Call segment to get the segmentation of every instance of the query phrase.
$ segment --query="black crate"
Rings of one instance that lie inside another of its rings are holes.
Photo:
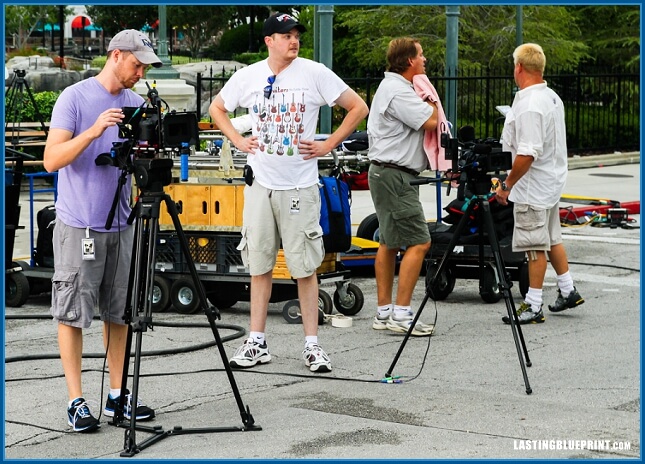
[[[240,253],[236,248],[241,238],[241,234],[221,233],[205,231],[203,232],[185,232],[190,255],[198,271],[202,270],[220,273],[228,273],[231,268],[243,267]],[[181,249],[181,246],[178,235],[174,232],[163,232],[158,235],[158,242],[155,256],[158,270],[162,267],[167,271],[189,273],[187,261]]]

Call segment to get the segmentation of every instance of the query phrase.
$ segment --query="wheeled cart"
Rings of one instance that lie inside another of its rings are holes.
[[[32,161],[36,158],[6,146],[5,167],[5,210],[6,214],[5,231],[5,271],[6,275],[5,292],[5,303],[7,307],[20,307],[26,302],[30,295],[40,294],[51,289],[51,279],[53,275],[53,267],[41,266],[37,265],[35,258],[36,248],[34,217],[34,193],[53,193],[56,199],[57,173],[23,173],[24,160]],[[30,261],[13,261],[14,248],[17,230],[24,230],[25,226],[19,224],[21,210],[20,195],[23,175],[29,180],[30,250]],[[52,187],[48,186],[36,188],[34,181],[39,178],[44,178],[52,181]]]
[[[237,247],[242,237],[241,233],[244,183],[240,178],[218,178],[214,176],[205,181],[203,177],[198,183],[176,183],[166,187],[166,192],[179,206],[180,211],[179,218],[189,243],[189,249],[200,279],[211,302],[220,309],[230,307],[239,301],[249,301],[251,276],[244,265]],[[186,259],[183,255],[169,215],[162,208],[158,242],[155,253],[155,267],[153,306],[154,311],[166,311],[171,305],[180,313],[192,313],[200,309],[196,290],[186,266]],[[350,282],[350,271],[346,270],[341,262],[339,253],[327,253],[316,273],[320,285],[332,284],[336,287],[332,297],[323,289],[319,289],[319,323],[323,324],[325,315],[331,315],[335,307],[342,315],[354,315],[362,309],[364,298],[360,288]],[[284,301],[283,316],[290,323],[301,323],[296,281],[289,274],[283,255],[280,250],[273,273],[272,303]],[[203,170],[199,175],[208,176]]]
[[[480,251],[479,234],[463,235],[460,240],[448,258],[448,263],[434,284],[431,294],[434,300],[442,300],[447,298],[454,289],[457,278],[470,279],[479,279],[480,295],[485,302],[490,303],[498,302],[503,296],[498,286],[499,278],[495,269],[493,256],[490,245],[484,244]],[[454,226],[446,223],[429,222],[428,226],[431,236],[431,247],[426,257],[426,287],[430,284],[430,280],[435,275],[441,260],[448,248]],[[501,255],[511,280],[518,282],[520,293],[524,296],[528,290],[528,265],[524,252],[513,252],[511,245],[512,235],[506,235],[498,239]],[[373,213],[364,218],[357,230],[357,235],[364,239],[379,241],[379,227],[377,215]],[[506,225],[507,230],[512,230],[512,222]]]
[[[445,300],[454,289],[457,278],[472,279],[479,279],[479,290],[482,300],[488,303],[495,303],[502,299],[503,294],[498,285],[500,278],[497,274],[491,246],[487,243],[480,245],[479,233],[462,237],[448,257],[448,264],[442,271],[435,282],[430,295],[433,300]],[[520,292],[524,297],[528,291],[528,264],[524,252],[513,252],[511,244],[512,236],[506,236],[498,240],[501,255],[510,280],[518,282]],[[447,224],[433,224],[428,226],[431,230],[432,244],[426,260],[426,288],[430,285],[430,281],[438,269],[440,261],[448,249],[449,243],[452,237],[451,226]]]

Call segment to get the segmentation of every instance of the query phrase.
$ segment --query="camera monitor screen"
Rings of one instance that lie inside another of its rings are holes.
[[[182,143],[185,142],[192,146],[198,144],[198,124],[195,112],[172,112],[165,115],[163,119],[163,131],[164,145],[169,148],[180,148]]]

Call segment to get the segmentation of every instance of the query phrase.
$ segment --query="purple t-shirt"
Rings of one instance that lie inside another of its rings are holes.
[[[58,195],[56,203],[57,219],[72,227],[87,228],[104,233],[106,222],[116,193],[119,178],[122,172],[120,168],[111,166],[98,166],[94,163],[98,155],[111,152],[113,142],[122,141],[118,135],[118,127],[114,126],[107,129],[100,138],[92,142],[82,154],[69,165],[59,170],[58,177]],[[135,107],[141,106],[145,99],[129,89],[122,90],[117,96],[112,95],[94,78],[88,78],[66,88],[59,97],[53,109],[50,128],[71,131],[75,137],[92,126],[100,114],[108,108]],[[111,231],[124,230],[127,226],[126,222],[131,211],[129,204],[131,189],[130,175],[121,191],[119,205],[115,213]]]

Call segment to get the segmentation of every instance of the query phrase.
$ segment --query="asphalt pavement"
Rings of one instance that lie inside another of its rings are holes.
[[[500,317],[507,314],[508,302],[486,303],[480,298],[477,280],[457,278],[453,292],[443,301],[427,300],[420,319],[437,325],[433,337],[411,337],[404,346],[402,335],[370,328],[376,306],[375,281],[368,271],[351,276],[365,298],[362,310],[352,317],[352,327],[334,327],[330,321],[320,326],[319,341],[332,359],[333,371],[327,374],[311,374],[300,357],[304,341],[301,325],[287,323],[282,314],[284,302],[271,303],[266,336],[273,359],[269,364],[227,375],[208,319],[204,314],[181,315],[171,311],[153,315],[153,329],[137,336],[144,354],[139,360],[139,396],[158,413],[152,423],[137,422],[137,431],[111,425],[103,415],[100,430],[90,435],[70,432],[66,418],[66,389],[58,354],[55,324],[48,317],[50,294],[30,297],[22,307],[5,309],[5,460],[94,459],[124,460],[122,453],[136,452],[133,459],[250,460],[283,459],[593,459],[640,459],[641,413],[640,215],[634,215],[632,227],[603,228],[587,226],[563,229],[574,281],[585,302],[582,306],[556,314],[545,311],[546,323],[520,327],[530,367],[521,344]],[[571,162],[566,194],[627,202],[641,200],[639,154],[620,156]],[[94,323],[84,337],[83,388],[97,415],[108,391],[100,323]],[[228,357],[242,343],[249,320],[249,303],[240,302],[222,311],[215,327]],[[351,215],[355,228],[373,209],[368,191],[354,191]],[[422,196],[429,220],[437,218],[437,196],[434,186],[421,186]],[[551,303],[556,293],[555,273],[549,268],[544,289],[545,303]],[[28,257],[28,231],[19,231],[14,258]],[[417,310],[426,295],[422,276],[414,293],[413,308]],[[52,202],[51,193],[37,196],[36,209]],[[21,224],[28,226],[28,205],[23,194]],[[510,289],[516,305],[521,300],[517,284]],[[400,383],[381,383],[386,375],[399,376]],[[455,198],[440,192],[442,206]],[[333,284],[321,287],[333,295]],[[157,426],[153,433],[139,426]]]

